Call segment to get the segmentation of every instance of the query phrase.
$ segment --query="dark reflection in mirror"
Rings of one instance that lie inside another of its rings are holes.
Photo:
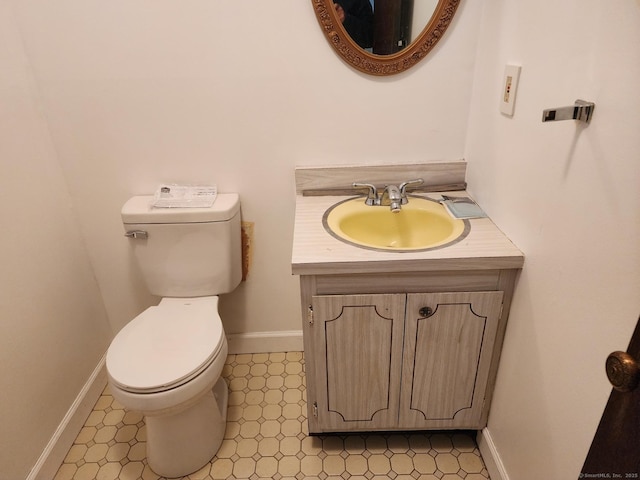
[[[334,0],[333,4],[338,19],[346,31],[357,45],[369,52],[378,55],[389,55],[397,53],[410,44],[412,40],[412,30],[415,25],[419,32],[428,23],[437,2],[430,0],[421,0],[422,3],[417,10],[418,16],[423,18],[414,19],[414,0]]]
[[[334,5],[338,19],[352,39],[363,49],[367,49],[373,47],[374,18],[373,5],[373,0],[338,0]]]

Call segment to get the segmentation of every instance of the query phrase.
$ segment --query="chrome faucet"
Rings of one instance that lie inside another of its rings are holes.
[[[377,189],[373,184],[354,182],[352,185],[353,188],[368,188],[368,193],[366,201],[365,199],[365,204],[370,206],[379,205],[379,199]]]
[[[410,186],[415,185],[415,186],[423,184],[424,182],[422,178],[418,178],[418,179],[411,180],[401,183],[399,187],[400,193],[402,200],[401,204],[402,203],[403,205],[407,203],[408,203],[406,192],[407,187]]]
[[[380,206],[390,206],[391,212],[397,213],[401,210],[402,200],[400,190],[397,186],[391,185],[386,185],[384,191],[380,199]],[[405,198],[406,201],[406,195]]]
[[[371,206],[389,206],[392,213],[399,213],[402,205],[408,204],[408,200],[406,192],[406,187],[413,185],[419,185],[423,183],[423,179],[418,179],[410,180],[402,183],[398,186],[392,185],[385,185],[382,193],[379,193],[377,187],[371,184],[355,182],[351,185],[355,188],[368,188],[368,193],[364,204]]]

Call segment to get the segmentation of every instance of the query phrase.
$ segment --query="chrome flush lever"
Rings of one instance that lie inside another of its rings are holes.
[[[148,232],[139,230],[134,230],[132,231],[127,231],[125,234],[126,237],[136,239],[147,239],[148,237]]]
[[[545,109],[543,112],[542,122],[566,120],[576,120],[584,122],[588,124],[590,121],[595,107],[594,103],[578,99],[573,106],[562,107],[550,109]]]

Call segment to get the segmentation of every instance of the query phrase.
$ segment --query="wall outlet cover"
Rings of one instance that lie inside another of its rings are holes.
[[[518,83],[521,70],[521,66],[517,65],[508,65],[505,66],[504,77],[501,90],[500,111],[504,114],[513,117]]]

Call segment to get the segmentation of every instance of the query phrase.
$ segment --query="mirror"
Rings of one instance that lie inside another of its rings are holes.
[[[443,35],[451,22],[461,0],[378,0],[311,0],[319,23],[330,44],[343,59],[353,67],[367,74],[383,76],[396,74],[404,71],[416,64],[434,47]]]

